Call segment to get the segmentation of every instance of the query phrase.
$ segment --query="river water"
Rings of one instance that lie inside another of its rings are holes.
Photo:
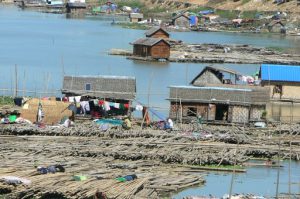
[[[69,75],[120,75],[135,76],[137,81],[137,100],[149,104],[167,115],[169,107],[168,101],[164,100],[168,97],[169,85],[187,85],[208,64],[176,63],[152,63],[128,60],[123,57],[111,56],[106,53],[112,48],[132,49],[129,43],[134,41],[138,38],[144,37],[144,31],[140,30],[124,29],[110,24],[111,21],[101,17],[87,17],[83,19],[71,19],[59,14],[49,14],[19,9],[18,7],[0,5],[0,89],[7,88],[11,91],[0,91],[0,95],[10,95],[14,87],[15,67],[17,65],[18,77],[18,88],[35,92],[37,93],[18,93],[24,95],[29,94],[39,96],[39,92],[51,92],[55,90],[57,95],[61,94],[56,90],[62,89],[62,78],[64,74]],[[185,42],[194,43],[247,44],[263,47],[281,47],[289,50],[300,51],[300,37],[288,37],[279,35],[263,34],[222,33],[218,32],[182,32],[180,33],[171,33],[171,37]],[[276,169],[250,168],[246,174],[236,174],[233,190],[237,192],[255,193],[266,195],[274,195],[275,189]],[[187,189],[173,197],[180,198],[186,195],[203,195],[214,194],[218,196],[228,193],[231,175],[210,173],[206,177],[207,182],[205,187]],[[224,66],[238,71],[245,74],[252,74],[259,69],[259,65],[247,64],[225,64]],[[299,180],[300,176],[300,163],[292,162],[292,181],[299,184],[292,184],[292,190],[295,194],[300,192]],[[281,169],[281,177],[280,192],[287,192],[287,167],[285,162],[285,167]]]
[[[150,94],[149,101],[150,105],[158,108],[167,115],[169,106],[167,99],[169,90],[168,85],[186,85],[208,64],[156,63],[143,62],[128,60],[123,57],[107,55],[107,52],[112,48],[133,49],[129,43],[145,35],[143,30],[123,29],[117,26],[112,26],[111,21],[106,18],[89,16],[84,19],[70,19],[61,14],[50,14],[25,10],[12,6],[0,6],[0,88],[14,89],[15,65],[17,65],[18,77],[18,88],[37,92],[61,89],[63,74],[70,75],[122,75],[135,76],[137,80],[137,99],[144,103],[148,103],[148,94]],[[279,35],[269,35],[208,32],[177,32],[170,34],[172,38],[191,43],[213,43],[248,44],[258,46],[273,46],[292,49],[300,48],[300,37],[283,37]],[[225,66],[247,74],[252,74],[259,69],[259,65],[226,64]],[[0,95],[12,93],[0,91]]]
[[[234,176],[234,181],[233,186],[232,193],[243,193],[245,194],[250,193],[262,196],[269,197],[274,197],[276,194],[277,178],[278,168],[260,167],[248,167],[246,173],[236,173]],[[221,197],[224,195],[229,193],[232,175],[231,173],[213,172],[206,173],[199,173],[199,175],[207,174],[206,178],[205,176],[206,181],[205,186],[201,187],[190,188],[172,196],[172,198],[177,199],[181,199],[185,196],[207,196],[211,194],[216,197]],[[279,193],[283,194],[287,194],[289,191],[289,165],[288,161],[284,161],[280,164],[284,166],[279,169]],[[291,193],[298,194],[300,193],[300,162],[292,161],[291,166]]]

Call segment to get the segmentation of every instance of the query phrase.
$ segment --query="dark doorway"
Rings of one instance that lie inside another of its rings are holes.
[[[216,115],[215,120],[220,120],[227,121],[228,117],[228,105],[224,104],[226,105],[220,104],[216,104]]]

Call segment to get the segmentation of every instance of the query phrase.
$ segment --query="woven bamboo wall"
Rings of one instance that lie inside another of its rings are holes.
[[[232,106],[232,121],[230,122],[237,123],[242,123],[244,122],[248,123],[249,117],[249,107],[237,106]]]

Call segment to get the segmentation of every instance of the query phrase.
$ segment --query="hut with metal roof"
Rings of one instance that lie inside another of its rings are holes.
[[[128,107],[121,110],[121,108],[111,109],[108,115],[127,115],[131,113],[129,107],[132,103],[135,98],[136,94],[136,81],[135,77],[121,76],[64,76],[62,92],[66,97],[79,96],[86,101],[96,100],[114,103],[120,105],[127,105]],[[94,112],[96,113],[103,110],[100,110],[96,107]]]
[[[169,38],[170,35],[169,34],[163,27],[152,27],[152,28],[145,32],[146,37],[159,38],[165,38],[165,39]]]
[[[121,76],[64,76],[62,92],[64,94],[67,96],[90,96],[105,99],[115,99],[131,101],[135,99],[136,93],[136,81],[135,77]]]
[[[195,77],[191,82],[191,86],[170,86],[170,92],[169,99],[171,107],[170,108],[170,118],[177,119],[189,120],[195,117],[201,117],[204,121],[211,122],[234,123],[248,123],[252,121],[260,121],[266,106],[269,100],[269,96],[268,95],[269,89],[260,87],[261,86],[240,85],[235,82],[239,73],[229,69],[218,67],[208,66],[202,70],[200,74]],[[224,79],[224,73],[229,73],[232,77],[232,79]]]
[[[167,41],[162,38],[153,38],[149,37],[147,38],[143,38],[139,39],[134,42],[133,43],[133,54],[134,56],[145,57],[149,57],[155,59],[169,59],[170,53],[170,45]]]
[[[300,66],[292,65],[282,65],[266,64],[262,64],[260,70],[259,76],[261,81],[261,85],[269,89],[270,91],[269,95],[270,99],[270,102],[267,107],[268,117],[276,121],[287,122],[300,122]]]

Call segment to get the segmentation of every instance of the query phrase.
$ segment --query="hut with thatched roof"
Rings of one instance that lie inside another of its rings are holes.
[[[114,114],[112,109],[110,110],[111,114],[126,115],[130,113],[129,107],[132,102],[135,98],[136,94],[136,81],[135,77],[121,76],[64,76],[62,92],[66,97],[79,96],[86,99],[90,100],[95,99],[108,102],[114,103],[118,103],[118,105],[126,105],[126,107],[121,110],[116,108]]]
[[[238,73],[229,69],[209,66],[204,69],[200,74],[193,79],[190,86],[170,86],[170,91],[169,100],[171,105],[170,110],[170,117],[174,119],[185,119],[189,120],[194,117],[200,117],[205,121],[237,123],[247,123],[251,121],[259,121],[261,118],[266,106],[266,104],[269,100],[269,89],[258,86],[243,85],[233,84],[238,75]],[[232,79],[225,79],[223,73],[227,72],[234,78]]]

